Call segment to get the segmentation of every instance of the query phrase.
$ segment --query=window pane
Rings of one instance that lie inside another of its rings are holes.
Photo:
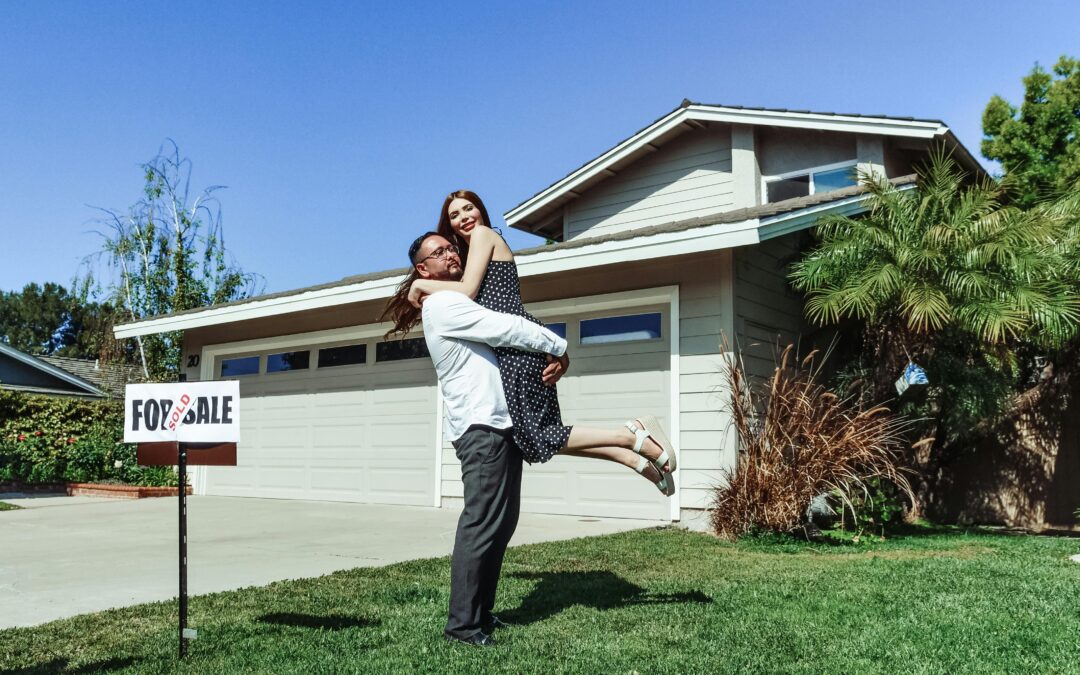
[[[561,322],[557,323],[546,324],[547,328],[561,337],[565,339],[566,337],[566,323]]]
[[[638,340],[657,339],[661,338],[661,313],[656,313],[643,314],[584,320],[581,323],[581,344],[595,344]]]
[[[320,349],[318,357],[318,368],[322,368],[358,364],[362,364],[366,362],[366,344],[356,344],[337,347]]]
[[[224,359],[221,363],[221,368],[220,377],[227,377],[245,375],[258,374],[259,370],[259,357],[257,356],[229,359]]]
[[[809,195],[809,175],[795,177],[771,181],[767,183],[767,202],[772,203],[798,197]]]
[[[267,356],[267,365],[266,372],[269,373],[308,369],[310,360],[310,351],[297,351],[294,352],[274,354]]]
[[[376,362],[382,362],[427,357],[429,353],[424,338],[414,338],[413,339],[397,340],[376,343]]]
[[[820,193],[839,189],[856,185],[855,174],[857,168],[853,166],[814,174],[814,187],[815,193]]]

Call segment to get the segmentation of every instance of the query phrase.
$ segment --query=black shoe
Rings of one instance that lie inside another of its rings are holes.
[[[511,625],[501,620],[498,616],[492,615],[490,621],[484,626],[482,630],[489,635],[497,629],[507,628]]]
[[[444,634],[445,639],[449,642],[454,643],[461,643],[471,645],[487,647],[496,645],[495,640],[482,630],[466,638],[461,638],[454,636]]]

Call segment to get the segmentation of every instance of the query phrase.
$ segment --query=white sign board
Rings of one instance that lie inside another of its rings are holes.
[[[124,443],[175,441],[194,443],[239,442],[239,381],[190,382],[159,384],[130,384],[126,386]]]

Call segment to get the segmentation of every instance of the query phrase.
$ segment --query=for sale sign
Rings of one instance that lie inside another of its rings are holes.
[[[161,384],[130,384],[126,386],[124,442],[132,443],[170,442],[201,443],[239,442],[239,382],[231,381],[188,382]]]

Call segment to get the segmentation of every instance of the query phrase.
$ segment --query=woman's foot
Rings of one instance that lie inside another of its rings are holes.
[[[664,442],[670,445],[658,421],[653,417],[631,419],[625,425],[630,432],[631,450],[645,457],[659,470],[664,473],[670,473],[674,471],[675,466],[673,449],[666,448],[660,442]]]
[[[637,464],[634,470],[656,486],[658,490],[666,496],[671,496],[674,492],[674,477],[669,473],[659,471],[648,458],[643,456],[638,458]]]

